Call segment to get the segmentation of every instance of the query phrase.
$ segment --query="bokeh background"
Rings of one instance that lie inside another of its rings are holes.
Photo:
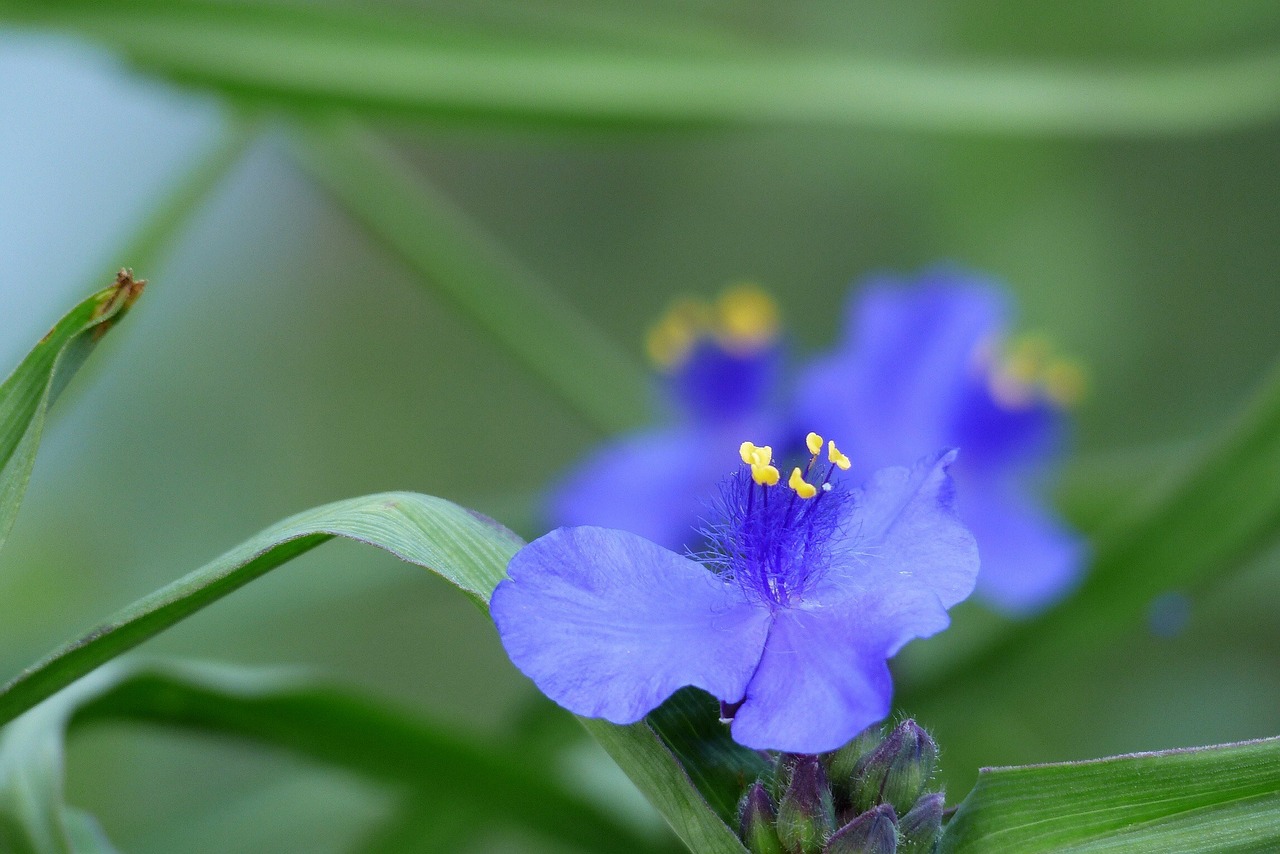
[[[526,268],[640,363],[644,330],[673,296],[753,279],[778,296],[797,360],[832,343],[848,291],[863,275],[954,262],[1003,280],[1018,300],[1020,329],[1041,330],[1087,365],[1090,380],[1057,499],[1082,525],[1095,526],[1176,466],[1244,402],[1279,352],[1280,109],[1226,125],[1168,131],[1025,132],[759,123],[732,127],[590,128],[396,118],[378,125],[404,156]],[[14,535],[0,561],[0,668],[6,676],[119,607],[198,566],[273,521],[330,500],[396,488],[437,494],[490,513],[527,536],[537,535],[539,490],[603,435],[366,233],[295,161],[286,122],[272,116],[143,275],[151,287],[57,404]],[[180,178],[220,143],[235,118],[220,96],[136,72],[99,40],[0,20],[0,357],[5,373],[70,304],[108,283],[129,239]],[[952,802],[967,790],[979,765],[1060,760],[1280,734],[1280,551],[1266,548],[1195,589],[1177,590],[1103,653],[1068,658],[1005,690],[907,711],[938,731]],[[505,739],[535,693],[508,663],[486,618],[436,578],[372,550],[337,542],[284,567],[149,643],[147,651],[250,664],[299,663],[468,731]],[[1280,45],[1280,12],[1274,3],[1085,2],[1035,7],[1009,2],[907,6],[882,2],[778,4],[707,2],[631,11],[653,28],[904,61],[1021,64],[1031,68],[1176,68],[1261,53]],[[387,815],[391,796],[371,784],[272,751],[136,727],[106,726],[71,741],[68,799],[97,815],[123,851],[345,851]],[[618,7],[486,2],[474,5],[392,3],[396,14],[554,33],[578,15]],[[652,820],[607,761],[584,742],[568,750],[565,772],[643,821]],[[526,839],[479,840],[476,850],[538,850]],[[957,618],[981,626],[987,618],[974,609]]]

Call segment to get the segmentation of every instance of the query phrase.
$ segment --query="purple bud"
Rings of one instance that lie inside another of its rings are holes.
[[[779,806],[777,825],[779,838],[788,854],[819,854],[834,827],[834,810],[830,787],[821,763],[815,755],[800,755],[795,757],[789,783]]]
[[[901,813],[909,811],[921,794],[935,770],[937,755],[937,745],[929,735],[912,720],[908,719],[894,729],[875,750],[862,760],[854,784],[853,803],[856,810],[863,812],[880,803],[888,803]]]
[[[772,799],[762,782],[756,781],[748,789],[741,799],[738,809],[740,835],[747,849],[753,854],[783,854],[782,846],[775,828],[776,813]]]
[[[824,850],[824,854],[894,854],[897,850],[897,825],[895,811],[887,804],[881,804],[857,817],[832,836]]]
[[[921,797],[899,822],[899,827],[901,834],[900,854],[934,854],[941,834],[941,825],[944,808],[944,795],[940,793],[929,793]]]

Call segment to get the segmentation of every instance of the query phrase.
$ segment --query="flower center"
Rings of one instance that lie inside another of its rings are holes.
[[[812,432],[805,438],[810,457],[805,467],[794,467],[784,486],[770,447],[743,442],[739,450],[743,465],[722,484],[719,506],[719,522],[707,532],[713,548],[707,562],[725,577],[733,579],[750,596],[777,608],[797,604],[830,563],[833,543],[837,541],[847,505],[853,497],[833,475],[850,468],[850,459],[831,442]]]
[[[991,345],[981,347],[978,356],[987,375],[987,386],[993,400],[1001,407],[1010,410],[1028,409],[1043,399],[1060,408],[1069,408],[1079,403],[1086,390],[1085,376],[1080,364],[1074,360],[1055,355],[1052,345],[1044,336],[1029,334],[1018,337],[1007,343],[999,355],[993,355]]]

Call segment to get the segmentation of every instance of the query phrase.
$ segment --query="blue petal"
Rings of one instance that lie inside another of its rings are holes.
[[[861,612],[861,602],[850,601],[836,608],[816,610],[793,609],[778,611],[759,666],[748,687],[745,701],[737,712],[732,725],[733,739],[750,748],[810,754],[837,749],[866,727],[884,718],[889,712],[892,687],[884,653],[876,638],[865,631],[868,614]]]
[[[734,738],[752,748],[807,752],[835,749],[865,727],[886,716],[892,688],[885,661],[911,639],[931,635],[948,626],[947,609],[968,596],[978,575],[978,557],[973,538],[954,515],[951,480],[946,472],[955,451],[922,460],[913,469],[895,468],[878,471],[860,492],[845,526],[845,560],[839,569],[833,567],[800,607],[778,611],[760,664],[734,722]]]
[[[669,378],[673,395],[694,421],[706,424],[750,418],[765,410],[776,389],[782,365],[782,348],[773,343],[741,351],[727,349],[714,339],[703,339],[696,344],[686,361]]]
[[[961,444],[953,434],[958,411],[964,407],[974,383],[975,353],[983,342],[1000,333],[1006,308],[998,290],[978,281],[941,271],[927,275],[917,287],[908,288],[893,280],[875,281],[862,290],[851,303],[845,344],[830,356],[816,361],[801,377],[797,399],[798,414],[804,425],[834,439],[851,454],[856,474],[864,477],[884,466],[905,465],[938,448]]]
[[[550,500],[550,516],[555,525],[593,525],[630,531],[673,550],[688,543],[696,532],[705,497],[711,493],[716,478],[733,469],[736,462],[736,444],[712,449],[707,431],[683,428],[639,433],[601,446],[580,463],[555,487]],[[713,474],[705,474],[709,460],[716,464]]]
[[[741,698],[760,657],[771,616],[766,609],[746,603],[739,590],[698,564],[632,534],[599,528],[560,528],[522,548],[508,566],[509,579],[498,585],[490,602],[491,613],[510,658],[549,697],[572,712],[624,724],[637,721],[680,687],[693,684],[730,703]]]
[[[978,593],[1005,612],[1017,615],[1031,614],[1058,600],[1079,582],[1087,551],[1084,541],[1050,514],[1037,507],[1016,485],[975,484],[961,483],[961,513],[977,539],[982,557],[982,568],[978,582]]]

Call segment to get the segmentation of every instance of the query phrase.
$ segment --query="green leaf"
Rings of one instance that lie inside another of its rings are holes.
[[[513,761],[508,752],[438,728],[399,711],[293,673],[202,665],[116,661],[41,704],[10,725],[0,743],[0,839],[8,843],[4,851],[110,850],[90,817],[69,810],[62,802],[62,744],[66,730],[104,721],[142,722],[264,743],[398,787],[409,787],[436,815],[463,812],[482,826],[515,825],[589,852],[616,846],[639,852],[662,850],[661,846],[554,781],[536,767]]]
[[[126,54],[136,65],[178,81],[280,104],[354,108],[413,116],[590,124],[689,125],[786,123],[837,126],[881,126],[965,132],[1041,134],[1191,133],[1264,123],[1280,113],[1280,55],[1273,51],[1176,67],[1094,69],[1013,62],[951,62],[845,55],[766,45],[727,46],[721,38],[700,47],[644,44],[607,48],[598,37],[534,41],[519,34],[452,25],[441,15],[414,17],[317,5],[158,0],[41,3],[7,0],[0,8],[8,19],[78,31]]]
[[[76,306],[48,332],[0,387],[0,547],[10,532],[31,474],[48,411],[57,396],[105,334],[127,313],[142,292],[145,282],[134,279],[131,272],[122,270],[113,285],[96,293]]]
[[[1163,852],[1268,852],[1280,850],[1280,737],[1236,744],[1121,756],[1089,761],[1036,766],[983,769],[978,782],[947,825],[940,854],[983,854],[994,851],[1039,852]]]
[[[1080,591],[1037,619],[1012,627],[941,679],[912,682],[899,694],[902,705],[913,710],[952,702],[951,689],[980,696],[1016,687],[1024,691],[1031,680],[1052,672],[1053,662],[1104,650],[1115,636],[1141,622],[1152,599],[1164,591],[1206,585],[1218,574],[1241,565],[1280,535],[1280,366],[1275,367],[1243,410],[1229,421],[1217,438],[1172,470],[1167,471],[1097,534],[1095,558]]]
[[[280,565],[333,538],[343,537],[385,549],[403,560],[432,570],[462,589],[482,608],[505,573],[506,564],[523,542],[494,521],[442,499],[410,493],[386,493],[338,502],[299,514],[273,526],[200,569],[129,606],[87,635],[58,649],[0,689],[0,723],[6,723],[103,664]],[[584,724],[691,848],[699,852],[742,852],[735,835],[692,784],[677,759],[646,722],[620,728],[599,720],[584,720]],[[394,763],[398,759],[384,755],[374,760]]]
[[[298,514],[271,527],[199,569],[127,607],[86,636],[59,649],[0,689],[0,724],[7,721],[106,662],[282,564],[336,536],[375,545],[408,562],[431,569],[466,592],[477,604],[484,605],[496,584],[504,577],[506,563],[523,542],[497,522],[438,498],[410,493],[385,493],[337,502]]]
[[[305,166],[381,242],[403,259],[425,284],[477,324],[601,431],[611,433],[631,428],[647,420],[652,397],[649,380],[644,371],[547,286],[527,272],[408,165],[388,145],[356,122],[334,122],[305,124],[298,130],[298,151]]]

